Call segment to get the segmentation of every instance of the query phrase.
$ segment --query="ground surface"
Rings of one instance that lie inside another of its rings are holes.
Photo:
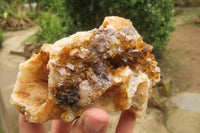
[[[198,96],[200,93],[200,27],[192,24],[194,19],[197,15],[197,12],[200,8],[186,8],[180,15],[176,16],[174,20],[177,28],[171,35],[171,39],[168,45],[168,49],[166,53],[165,58],[159,61],[159,63],[162,69],[162,73],[164,80],[168,80],[172,83],[171,87],[172,91],[172,95],[169,98],[168,112],[164,113],[157,109],[152,108],[148,109],[147,113],[145,114],[144,118],[138,119],[136,125],[134,133],[199,133],[200,129],[200,110],[199,104],[194,104],[199,102],[200,100]],[[20,31],[8,32],[4,33],[5,40],[3,44],[3,47],[0,51],[0,90],[2,95],[9,120],[12,127],[15,132],[16,133],[18,128],[17,123],[18,112],[15,109],[9,102],[9,98],[15,82],[18,69],[19,63],[24,61],[24,57],[9,54],[10,50],[18,49],[22,41],[32,34],[36,32],[37,27],[33,27],[26,30]],[[108,133],[112,133],[114,130],[118,120],[120,113],[110,114],[110,123]]]
[[[26,38],[36,32],[37,28],[38,27],[33,27],[31,28],[26,30],[20,31],[8,32],[4,33],[4,40],[2,49],[0,51],[0,89],[2,97],[4,101],[4,107],[5,107],[7,112],[1,115],[6,116],[6,114],[9,118],[9,122],[11,123],[7,123],[5,124],[10,124],[14,132],[15,133],[19,132],[18,131],[18,126],[17,122],[18,117],[18,113],[14,107],[14,106],[9,103],[10,95],[12,91],[16,78],[18,70],[19,65],[20,63],[25,61],[24,57],[13,55],[10,54],[10,50],[16,50],[20,47],[20,43]]]
[[[200,8],[188,8],[182,11],[184,12],[175,18],[175,24],[177,24],[177,29],[171,35],[171,39],[168,45],[168,51],[166,55],[166,59],[168,60],[168,65],[164,64],[162,68],[165,78],[170,78],[172,85],[171,87],[172,89],[171,103],[175,103],[175,108],[173,105],[169,105],[169,110],[168,114],[165,114],[166,118],[165,123],[167,130],[171,133],[199,133],[200,129],[200,70],[200,31],[200,27],[193,24],[196,13],[200,10]],[[179,23],[177,23],[178,20],[180,22],[181,19],[186,20]],[[166,69],[165,66],[169,66]]]

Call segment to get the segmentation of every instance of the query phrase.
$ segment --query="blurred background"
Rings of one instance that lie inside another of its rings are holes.
[[[33,53],[38,53],[40,48],[43,43],[47,43],[52,44],[57,40],[70,35],[78,31],[89,30],[99,27],[106,16],[117,15],[131,20],[134,26],[142,36],[144,41],[154,46],[153,52],[158,61],[158,64],[161,69],[161,80],[154,88],[153,96],[150,98],[148,108],[144,117],[137,119],[136,125],[134,133],[200,133],[200,0],[109,0],[72,0],[61,0],[57,1],[51,0],[0,0],[0,90],[0,133],[18,133],[18,112],[9,101],[12,90],[17,76],[19,64],[30,58]],[[113,133],[119,118],[120,112],[110,114],[110,123],[107,133]],[[49,132],[51,122],[45,124]]]

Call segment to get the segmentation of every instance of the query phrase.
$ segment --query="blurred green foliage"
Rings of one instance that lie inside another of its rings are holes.
[[[197,13],[198,17],[200,17],[200,10],[198,10]]]
[[[32,35],[31,35],[21,42],[21,45],[23,45],[28,42],[32,42],[33,44],[37,44],[37,39],[38,41],[37,36],[38,35],[34,34]]]
[[[35,19],[36,14],[32,9],[30,5],[31,4],[29,0],[0,0],[0,28],[3,30],[19,30],[24,29],[28,27],[33,25],[34,23],[33,19]]]
[[[0,30],[0,49],[2,47],[3,39],[3,35],[1,29]]]
[[[54,1],[54,0],[44,0],[40,2],[40,7],[39,7],[42,11],[39,16],[37,20],[37,22],[40,26],[40,28],[36,34],[38,38],[38,40],[42,42],[43,43],[53,43],[59,39],[63,37],[69,36],[72,32],[71,31],[75,32],[76,31],[75,29],[71,30],[70,31],[71,27],[69,26],[73,25],[70,23],[71,19],[71,18],[65,6],[65,0]]]
[[[76,31],[89,30],[96,27],[99,27],[103,20],[106,16],[115,15],[130,19],[134,26],[143,37],[144,41],[154,46],[154,52],[157,56],[162,54],[162,50],[166,44],[169,39],[169,34],[174,28],[172,21],[173,14],[174,0],[108,0],[86,0],[88,1],[80,0],[72,0],[74,1],[64,0],[55,1],[53,0],[42,0],[40,6],[44,9],[48,9],[46,16],[42,16],[42,21],[38,22],[41,27],[40,36],[48,43],[53,43],[57,38],[55,37],[63,37],[76,32]],[[50,12],[55,12],[54,17],[50,17]]]
[[[59,24],[59,19],[58,19],[56,14],[53,14],[53,16],[51,11],[47,11],[49,12],[45,12],[41,13],[41,15],[38,19],[37,21],[40,26],[40,28],[36,34],[38,38],[39,41],[40,39],[40,42],[45,43],[52,43],[59,39],[60,37],[61,39],[62,28],[60,22]]]
[[[0,0],[1,1],[0,8],[0,15],[4,17],[3,18],[7,20],[9,16],[12,16],[16,18],[17,19],[22,20],[26,15],[27,17],[27,12],[24,7],[24,3],[28,2],[26,1],[28,0]]]

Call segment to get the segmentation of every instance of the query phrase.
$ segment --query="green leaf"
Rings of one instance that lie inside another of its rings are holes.
[[[8,12],[4,12],[3,15],[4,19],[7,19],[8,17]]]

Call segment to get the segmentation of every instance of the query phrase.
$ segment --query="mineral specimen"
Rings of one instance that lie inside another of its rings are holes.
[[[98,29],[94,29],[90,31],[83,31],[62,39],[56,42],[52,45],[46,44],[43,45],[39,54],[33,56],[24,63],[20,64],[20,68],[14,90],[11,96],[11,101],[20,112],[24,114],[29,122],[43,123],[44,122],[53,119],[60,119],[66,122],[72,121],[77,117],[79,117],[84,110],[91,107],[98,107],[106,110],[107,112],[120,111],[129,109],[139,117],[145,112],[147,106],[147,102],[152,93],[152,87],[160,78],[160,70],[154,57],[151,53],[153,47],[150,45],[143,42],[142,38],[138,33],[129,20],[118,17],[112,16],[110,17],[106,17],[103,23]]]

